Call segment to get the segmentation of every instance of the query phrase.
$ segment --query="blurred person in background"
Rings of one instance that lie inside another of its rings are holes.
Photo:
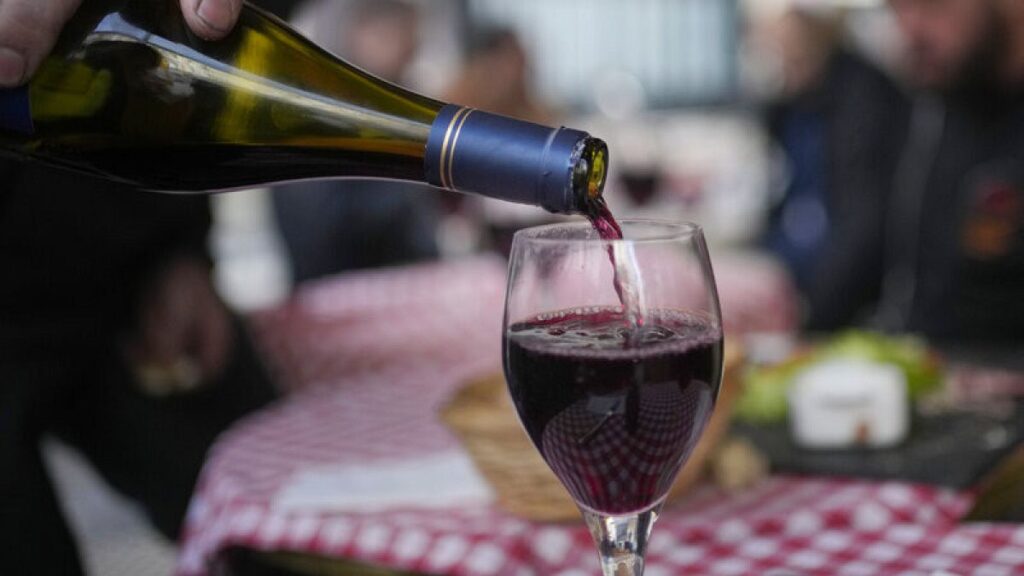
[[[1011,346],[1019,351],[1024,335],[1024,2],[1009,0],[888,0],[906,42],[908,75],[923,90],[914,107],[910,133],[886,227],[885,280],[879,319],[887,328],[923,333],[935,341]]]
[[[348,270],[400,264],[436,258],[438,254],[436,235],[439,218],[435,193],[424,185],[384,181],[343,181],[305,182],[281,186],[274,190],[273,199],[279,225],[291,262],[294,282],[299,283]],[[417,52],[419,44],[419,15],[415,6],[402,0],[355,0],[348,2],[333,0],[313,0],[300,8],[295,24],[318,43],[368,72],[395,83],[401,83]]]
[[[466,59],[461,71],[444,95],[444,100],[502,115],[546,125],[558,125],[557,114],[541,103],[535,94],[528,54],[515,30],[501,26],[483,26],[472,34],[467,42]],[[449,215],[444,225],[447,231],[458,230],[460,235],[484,244],[502,255],[509,255],[513,234],[521,228],[550,221],[552,217],[532,207],[491,200],[458,196],[447,196]]]
[[[29,164],[0,160],[0,258],[4,273],[0,288],[0,568],[3,574],[78,575],[82,570],[75,545],[42,457],[42,439],[52,434],[80,451],[111,486],[140,504],[165,537],[176,539],[208,447],[233,421],[272,400],[276,394],[239,322],[224,305],[213,288],[207,240],[211,217],[207,197],[150,194],[121,185]],[[45,0],[11,0],[0,3],[0,44],[20,39],[34,44],[16,47],[29,64],[39,63],[76,3]],[[206,0],[202,16],[195,0],[181,2],[192,31],[211,39],[225,35],[237,16],[237,2]],[[27,80],[32,69],[22,68],[14,84]]]
[[[295,8],[303,0],[248,0],[248,1],[273,14],[282,19],[288,19]]]
[[[446,94],[445,100],[486,111],[546,125],[556,123],[555,113],[538,102],[534,92],[529,65],[529,58],[516,32],[509,28],[493,26],[485,27],[473,34],[468,44],[466,61],[461,73]]]
[[[785,156],[788,169],[787,186],[771,212],[763,243],[787,265],[806,300],[806,326],[813,330],[831,330],[865,319],[880,290],[880,282],[863,282],[865,278],[880,279],[884,204],[891,187],[907,116],[907,105],[903,94],[887,76],[840,42],[841,16],[836,9],[809,3],[789,3],[780,9],[763,14],[755,26],[755,45],[775,55],[781,74],[777,101],[766,110],[768,130]]]

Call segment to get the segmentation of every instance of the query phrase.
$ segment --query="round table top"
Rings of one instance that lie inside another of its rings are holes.
[[[253,316],[254,333],[278,375],[292,391],[283,401],[249,418],[225,434],[212,450],[187,518],[178,570],[181,576],[204,576],[213,557],[232,546],[269,551],[285,550],[346,558],[410,572],[461,575],[593,574],[598,566],[590,536],[582,523],[539,525],[510,515],[498,508],[455,438],[441,425],[437,409],[469,378],[500,368],[500,335],[506,270],[499,260],[479,259],[462,262],[353,274],[306,286],[287,305]],[[968,493],[903,483],[814,478],[772,477],[753,488],[733,494],[702,486],[683,502],[664,511],[654,531],[648,554],[647,576],[671,574],[928,575],[938,573],[993,575],[1024,574],[1024,526],[958,523],[973,501]],[[729,306],[739,289],[722,290],[724,310]]]

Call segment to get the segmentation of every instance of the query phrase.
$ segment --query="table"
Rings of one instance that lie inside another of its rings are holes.
[[[431,508],[364,499],[350,490],[327,490],[318,506],[287,497],[298,482],[311,482],[310,471],[325,472],[320,477],[351,483],[354,471],[377,470],[427,458],[459,458],[460,446],[436,418],[437,409],[465,380],[500,367],[500,331],[505,269],[501,261],[485,258],[465,262],[354,274],[304,287],[288,305],[254,316],[253,327],[274,371],[292,392],[287,399],[231,428],[212,449],[187,517],[178,569],[179,576],[205,576],[209,562],[225,549],[286,550],[342,557],[411,572],[458,575],[570,575],[596,573],[597,561],[589,535],[581,524],[537,525],[505,514],[477,491],[473,505],[445,504],[446,487],[467,482],[465,469],[451,465],[452,478],[426,486]],[[774,477],[750,490],[731,495],[706,486],[662,515],[650,545],[647,575],[681,574],[924,575],[938,571],[985,576],[1024,574],[1024,526],[957,523],[973,501],[970,494],[916,485],[833,479]],[[764,304],[732,288],[723,290],[723,310],[737,310],[736,317],[759,318],[747,310]]]

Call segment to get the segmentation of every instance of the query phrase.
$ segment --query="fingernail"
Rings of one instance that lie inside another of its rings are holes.
[[[206,25],[210,28],[218,32],[228,32],[233,17],[230,2],[223,0],[200,0],[196,10],[196,15]]]
[[[16,86],[21,84],[24,80],[26,68],[26,62],[24,56],[20,53],[9,48],[0,47],[0,86]]]

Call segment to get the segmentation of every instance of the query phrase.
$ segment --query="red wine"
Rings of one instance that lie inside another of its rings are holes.
[[[645,305],[643,301],[642,281],[631,245],[615,244],[608,247],[608,256],[613,268],[613,283],[620,303],[625,311],[624,320],[636,337],[643,328]],[[602,240],[609,241],[622,240],[624,236],[621,227],[611,212],[604,198],[600,197],[588,204],[585,214]]]
[[[602,514],[624,514],[647,510],[664,498],[680,468],[693,449],[711,413],[720,381],[722,337],[720,330],[694,314],[670,310],[648,310],[647,324],[638,339],[625,323],[621,308],[584,308],[547,314],[510,326],[506,333],[505,369],[511,394],[526,431],[547,462],[580,505]]]
[[[586,215],[602,240],[619,240],[623,239],[623,235],[621,227],[611,212],[604,198],[602,197],[588,205]]]

